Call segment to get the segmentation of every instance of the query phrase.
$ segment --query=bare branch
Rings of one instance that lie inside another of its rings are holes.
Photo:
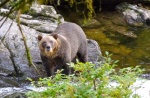
[[[6,41],[5,45],[3,42],[4,45],[8,50],[10,54],[10,59],[13,65],[16,75],[17,76],[23,75],[22,74],[22,73],[19,67],[20,66],[16,66],[18,65],[16,64],[14,59],[15,55],[12,51],[11,48],[10,48],[8,43]]]
[[[13,22],[13,19],[8,29],[5,34],[2,38],[0,42],[0,45],[4,40],[5,38],[8,33],[8,32],[12,26]]]
[[[20,18],[21,10],[18,11],[17,22],[19,24],[17,24],[21,33],[23,40],[26,51],[27,55],[28,63],[30,67],[32,65],[35,69],[39,75],[40,75],[40,74],[37,68],[32,61],[32,58],[30,54],[30,51],[27,45],[26,38],[24,34],[20,25]]]

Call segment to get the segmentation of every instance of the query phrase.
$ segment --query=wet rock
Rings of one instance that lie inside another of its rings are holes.
[[[18,87],[21,85],[17,82],[17,79],[13,77],[8,77],[0,76],[0,87],[15,87],[13,86]]]
[[[150,17],[150,10],[147,9],[139,6],[126,3],[122,3],[117,6],[117,10],[122,13],[125,20],[128,24],[135,26],[142,26],[146,24],[146,25],[150,25],[147,23],[149,23]]]
[[[17,87],[10,87],[0,88],[0,98],[26,98],[28,97],[24,94],[29,91],[41,92],[47,89],[46,87],[39,87],[29,86],[25,86],[21,88]]]
[[[139,76],[146,79],[149,79],[150,81],[150,74],[143,74]]]
[[[0,98],[27,98],[25,96],[25,92],[27,92],[27,90],[23,88],[9,87],[5,88],[1,88],[0,91]]]
[[[88,44],[88,61],[90,61],[94,63],[95,62],[99,62],[97,61],[103,60],[103,56],[102,55],[101,50],[98,44],[95,40],[89,39],[87,40]]]

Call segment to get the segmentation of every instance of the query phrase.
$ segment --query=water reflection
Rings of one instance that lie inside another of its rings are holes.
[[[133,32],[136,34],[137,34],[137,38],[133,38],[127,37],[121,34],[111,32],[107,31],[104,32],[100,29],[92,29],[84,28],[84,30],[86,33],[86,34],[88,37],[89,38],[95,39],[99,44],[103,53],[106,51],[113,53],[113,59],[117,59],[120,60],[119,67],[124,67],[131,66],[142,65],[143,68],[146,68],[146,71],[149,72],[150,70],[150,43],[149,45],[150,39],[150,29],[148,28],[141,28]]]

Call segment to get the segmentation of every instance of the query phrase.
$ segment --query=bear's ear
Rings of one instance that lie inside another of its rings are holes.
[[[42,35],[38,35],[38,40],[39,42],[42,38]]]
[[[58,35],[56,34],[51,35],[56,39],[58,38]]]

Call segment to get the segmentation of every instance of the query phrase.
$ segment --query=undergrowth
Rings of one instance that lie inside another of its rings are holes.
[[[130,98],[132,95],[132,98],[139,98],[139,96],[137,95],[133,95],[133,90],[137,89],[132,86],[136,81],[138,77],[144,70],[139,68],[139,66],[138,66],[134,68],[130,67],[121,69],[120,70],[116,72],[114,67],[117,66],[117,59],[116,61],[111,59],[111,55],[107,51],[106,54],[105,52],[106,56],[105,58],[104,56],[105,62],[101,62],[97,65],[94,64],[89,62],[83,63],[77,61],[77,63],[76,64],[72,63],[69,65],[75,69],[76,75],[72,74],[73,75],[65,75],[61,74],[61,71],[57,71],[57,73],[54,77],[40,78],[38,82],[33,81],[31,82],[33,86],[38,87],[44,87],[47,89],[45,90],[40,92],[32,91],[27,92],[26,94],[28,98]],[[117,84],[116,86],[112,85],[113,82]]]

